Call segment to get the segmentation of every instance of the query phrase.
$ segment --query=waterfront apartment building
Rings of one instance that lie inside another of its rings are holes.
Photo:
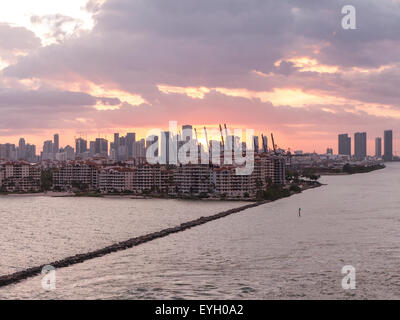
[[[163,170],[162,166],[145,163],[134,168],[133,184],[133,188],[136,193],[141,193],[160,192],[161,189],[163,189],[161,175],[162,170]]]
[[[354,155],[357,160],[361,160],[360,161],[365,159],[367,155],[367,133],[365,132],[356,132],[354,136]]]
[[[260,154],[255,156],[254,169],[252,175],[256,182],[256,185],[264,191],[269,183],[281,185],[285,184],[286,172],[286,159],[281,156],[276,156],[268,154]]]
[[[89,191],[96,190],[97,188],[98,170],[99,168],[97,164],[92,162],[86,161],[69,161],[67,162],[62,162],[58,167],[54,169],[53,176],[53,187],[55,190],[70,191],[74,189],[77,189],[81,191]]]
[[[173,183],[176,189],[175,192],[178,194],[196,195],[212,193],[214,188],[212,184],[211,178],[212,172],[209,165],[203,164],[188,164],[186,165],[180,165],[174,170]]]
[[[41,172],[40,168],[27,162],[23,161],[14,161],[8,162],[0,163],[0,190],[3,192],[36,192],[40,191],[41,176]]]
[[[351,138],[347,135],[349,134],[339,134],[338,139],[338,154],[341,155],[346,155],[350,157],[351,155]]]
[[[242,198],[255,197],[257,191],[264,191],[272,184],[285,184],[286,157],[269,154],[257,154],[254,163],[254,169],[250,175],[236,175],[236,166],[232,165],[215,166],[208,164],[192,164],[173,166],[146,163],[140,164],[128,163],[110,166],[105,160],[100,161],[75,161],[55,162],[50,168],[53,173],[53,189],[57,191],[98,191],[102,193],[123,192],[131,192],[139,194],[155,193],[182,196],[216,196],[232,198]]]
[[[375,140],[375,157],[380,158],[382,157],[382,138],[378,137]]]
[[[215,187],[214,191],[217,195],[221,197],[234,198],[244,198],[255,197],[256,193],[256,181],[254,175],[236,175],[236,168],[231,165],[229,166],[225,166],[218,168],[214,168],[213,172],[213,184]]]
[[[392,161],[393,159],[393,131],[391,130],[386,130],[384,133],[384,154],[383,159],[386,161]]]
[[[97,190],[102,193],[125,192],[132,192],[134,189],[134,170],[131,168],[111,167],[113,168],[108,168],[100,169],[98,175],[98,181]]]

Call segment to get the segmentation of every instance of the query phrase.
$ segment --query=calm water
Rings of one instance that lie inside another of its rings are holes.
[[[0,298],[71,299],[152,299],[161,298],[210,299],[277,299],[281,298],[298,299],[366,299],[400,299],[400,196],[400,164],[390,164],[386,169],[362,175],[325,177],[321,180],[329,185],[302,194],[244,211],[232,216],[124,251],[116,253],[57,271],[57,289],[49,293],[41,288],[41,277],[36,277],[0,290]],[[2,251],[0,269],[4,273],[38,262],[48,261],[74,253],[138,235],[202,215],[214,213],[240,203],[193,202],[156,200],[49,198],[1,198],[0,221],[2,227],[1,238]],[[341,268],[347,264],[356,267],[356,290],[346,291],[341,288]],[[303,209],[301,218],[296,217],[299,206]]]

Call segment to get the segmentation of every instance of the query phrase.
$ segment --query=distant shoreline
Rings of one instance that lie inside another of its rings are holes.
[[[349,166],[348,169],[350,171],[346,172],[320,172],[314,173],[321,176],[346,176],[350,175],[367,173],[379,170],[385,169],[387,165],[383,164],[378,164],[380,165],[368,166],[369,167],[361,166]]]

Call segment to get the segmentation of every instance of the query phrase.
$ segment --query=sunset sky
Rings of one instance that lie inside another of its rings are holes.
[[[328,146],[337,151],[337,133],[368,132],[370,154],[374,153],[373,140],[387,129],[394,129],[395,153],[400,153],[400,1],[392,0],[327,1],[315,0],[71,0],[14,0],[0,2],[0,143],[17,143],[20,136],[41,148],[43,140],[50,139],[56,131],[61,137],[61,145],[73,144],[74,137],[82,134],[90,139],[99,136],[111,138],[113,132],[137,132],[141,137],[150,128],[167,128],[170,120],[201,127],[226,123],[230,128],[249,128],[268,135],[273,132],[280,147],[298,150],[324,152]],[[351,4],[356,8],[357,30],[343,30],[341,23],[343,6]]]

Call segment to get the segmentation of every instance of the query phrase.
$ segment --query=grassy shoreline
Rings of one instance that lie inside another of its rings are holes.
[[[342,171],[340,172],[325,172],[323,171],[316,173],[322,176],[339,176],[343,175],[344,176],[357,174],[368,173],[379,170],[385,169],[387,167],[383,164],[376,164],[378,165],[368,166],[350,166],[350,165],[346,167],[346,165],[344,166]]]

